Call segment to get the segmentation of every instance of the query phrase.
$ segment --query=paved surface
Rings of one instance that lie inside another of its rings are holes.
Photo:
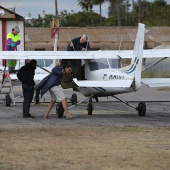
[[[139,117],[136,110],[122,103],[111,97],[105,98],[99,98],[99,103],[94,102],[94,110],[92,116],[87,115],[87,103],[84,103],[71,109],[70,108],[70,113],[77,115],[75,119],[70,120],[66,120],[65,117],[59,119],[56,115],[55,106],[50,113],[50,119],[44,119],[43,115],[47,107],[47,104],[50,99],[49,94],[45,95],[45,97],[41,99],[41,102],[45,101],[46,103],[42,103],[39,105],[35,105],[32,102],[31,109],[31,113],[37,117],[34,119],[22,119],[22,98],[16,100],[16,106],[13,106],[13,104],[9,107],[4,106],[1,102],[0,107],[0,128],[9,128],[26,126],[30,127],[37,126],[45,126],[43,125],[52,126],[67,126],[72,125],[79,126],[100,127],[104,126],[125,127],[151,127],[149,128],[158,127],[170,127],[170,91],[159,91],[153,88],[142,87],[139,91],[131,93],[119,95],[117,96],[123,100],[129,101],[133,106],[137,107],[139,101],[146,101],[147,113],[145,117]],[[70,88],[69,90],[65,90],[65,93],[68,98],[70,98],[73,92]],[[78,101],[85,99],[86,98],[77,92],[78,97]],[[16,89],[15,93],[21,94],[20,89]],[[5,97],[1,94],[0,98],[2,99]],[[71,104],[69,101],[69,107]]]

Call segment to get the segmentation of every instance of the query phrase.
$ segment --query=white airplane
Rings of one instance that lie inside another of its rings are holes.
[[[170,86],[170,78],[159,78],[155,79],[149,78],[141,79],[142,65],[142,58],[149,58],[158,57],[163,58],[155,63],[150,66],[150,67],[165,59],[170,56],[170,49],[160,50],[143,50],[144,43],[145,25],[139,22],[138,29],[134,49],[135,50],[115,51],[87,51],[83,52],[79,51],[17,51],[13,52],[3,51],[0,52],[0,59],[41,59],[68,59],[71,63],[73,67],[73,74],[69,75],[63,75],[61,86],[64,88],[75,88],[82,94],[88,98],[77,103],[75,94],[71,95],[76,104],[89,100],[87,109],[90,116],[93,111],[92,97],[96,99],[99,97],[110,96],[114,97],[120,101],[131,107],[135,108],[138,112],[138,116],[145,116],[146,112],[146,107],[145,102],[139,102],[138,107],[134,107],[127,102],[120,99],[115,96],[116,94],[129,93],[127,92],[137,91],[140,87],[142,83],[150,87],[155,87]],[[81,60],[84,59],[85,63],[85,80],[81,80]],[[131,64],[126,67],[122,67],[121,63],[121,59],[125,58],[131,58]],[[58,116],[62,117],[64,111],[60,102],[58,112]],[[43,78],[42,76],[40,80]],[[145,68],[148,69],[149,67]]]

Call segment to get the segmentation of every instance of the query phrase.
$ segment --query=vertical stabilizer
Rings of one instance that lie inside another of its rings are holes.
[[[131,62],[131,64],[128,70],[124,71],[127,73],[133,76],[134,76],[135,84],[135,90],[137,90],[141,85],[141,77],[142,61],[143,53],[144,39],[145,29],[145,25],[141,23],[139,23],[138,26],[137,36],[136,37],[135,44],[133,52],[133,56]]]

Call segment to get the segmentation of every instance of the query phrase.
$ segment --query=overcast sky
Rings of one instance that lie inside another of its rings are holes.
[[[29,15],[27,14],[31,13],[33,18],[37,18],[37,17],[39,13],[42,17],[43,16],[43,12],[44,10],[46,14],[55,14],[55,0],[0,0],[0,5],[6,8],[14,8],[15,6],[15,12],[20,15],[24,17],[29,17]],[[59,13],[64,10],[67,10],[67,12],[71,12],[72,9],[75,12],[82,11],[81,7],[78,5],[77,0],[58,0],[58,11]],[[107,2],[102,5],[102,16],[103,16],[107,17],[108,7],[108,2]],[[94,6],[93,10],[95,11],[93,12],[99,13],[99,6]],[[166,0],[167,3],[170,4],[170,0]],[[152,0],[147,0],[150,1],[154,1]]]

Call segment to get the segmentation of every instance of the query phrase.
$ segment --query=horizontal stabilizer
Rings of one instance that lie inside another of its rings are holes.
[[[142,78],[142,83],[150,87],[165,87],[169,86],[170,88],[170,78]]]
[[[119,80],[121,79],[117,80],[118,79],[104,81],[104,80],[80,80],[80,81],[75,78],[72,80],[80,87],[110,87],[117,88],[126,87],[130,87],[132,83],[133,80],[132,79],[128,79],[124,80],[123,79]]]

